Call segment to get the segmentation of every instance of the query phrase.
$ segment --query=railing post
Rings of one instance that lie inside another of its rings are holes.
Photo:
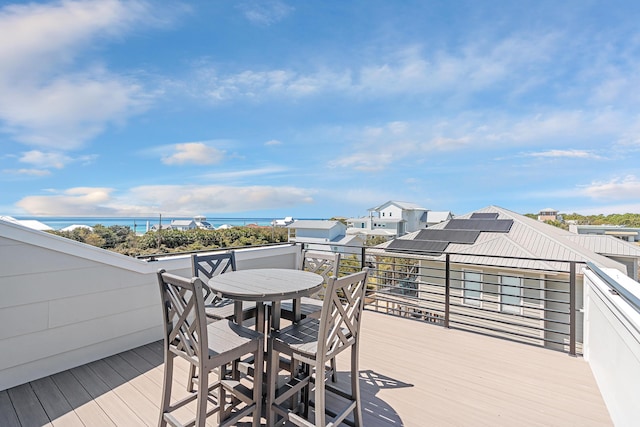
[[[570,264],[570,291],[569,296],[570,300],[569,305],[569,324],[570,329],[569,334],[570,334],[569,355],[576,356],[576,262],[572,261]]]
[[[444,327],[449,329],[450,311],[450,254],[446,253],[445,256],[445,297],[444,320]]]
[[[361,249],[361,270],[365,268],[366,267],[365,258],[366,247],[364,246],[362,246]]]

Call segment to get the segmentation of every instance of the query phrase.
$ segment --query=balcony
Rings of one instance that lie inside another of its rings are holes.
[[[365,426],[482,425],[600,426],[613,425],[588,364],[581,358],[570,357],[562,353],[463,331],[441,328],[425,323],[367,311],[362,323],[361,366],[360,378],[362,389]],[[163,363],[160,340],[137,348],[0,392],[0,425],[7,426],[76,425],[128,425],[135,426],[156,425],[161,391]],[[174,391],[184,391],[187,374],[186,365],[177,375]],[[338,382],[349,385],[343,372]],[[338,359],[338,370],[347,363]]]
[[[358,269],[363,264],[372,265],[370,301],[363,319],[360,373],[366,426],[477,425],[632,425],[638,414],[633,399],[640,375],[640,321],[637,308],[630,310],[619,292],[612,293],[604,272],[571,262],[553,261],[556,271],[548,277],[536,270],[537,260],[516,260],[528,264],[526,274],[519,265],[508,273],[496,270],[495,260],[487,260],[483,277],[463,277],[463,272],[480,266],[477,259],[464,264],[457,260],[376,253],[365,249],[360,256],[346,257],[341,270]],[[188,276],[190,259],[184,254],[150,261],[132,259],[12,225],[0,225],[0,248],[2,255],[0,318],[6,327],[0,335],[0,425],[156,425],[161,384],[160,319],[155,272],[159,267]],[[238,250],[238,268],[273,267],[294,268],[299,245],[279,246]],[[524,277],[519,284],[510,282],[506,292],[497,286],[497,277]],[[176,390],[184,390],[185,373],[177,376]],[[478,291],[471,282],[482,282],[480,294],[465,291]],[[625,278],[615,276],[614,280],[632,288]],[[513,288],[520,288],[520,298],[513,298]],[[535,273],[535,282],[525,275]],[[519,305],[519,310],[504,308]],[[347,384],[343,372],[340,381]]]

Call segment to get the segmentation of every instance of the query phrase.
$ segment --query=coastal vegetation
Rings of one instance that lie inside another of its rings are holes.
[[[155,232],[148,232],[143,235],[137,235],[127,226],[108,226],[96,225],[91,228],[77,228],[71,231],[50,231],[54,234],[105,249],[131,256],[136,256],[212,249],[224,247],[236,247],[262,245],[274,243],[287,242],[288,238],[287,230],[283,228],[240,226],[217,230],[194,229],[185,231],[168,229]]]
[[[640,214],[631,213],[621,214],[615,214],[605,215],[601,214],[593,215],[583,215],[575,213],[568,214],[564,213],[559,214],[563,221],[546,221],[548,224],[568,230],[569,221],[574,222],[579,225],[615,225],[629,227],[640,227]],[[525,216],[535,219],[539,218],[537,214],[526,214]]]

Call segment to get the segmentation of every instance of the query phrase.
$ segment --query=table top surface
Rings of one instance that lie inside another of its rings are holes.
[[[322,276],[315,273],[292,269],[285,269],[269,268],[267,269],[254,269],[231,271],[215,276],[208,281],[208,286],[223,297],[247,301],[277,301],[295,298],[311,294],[320,288],[324,280]]]

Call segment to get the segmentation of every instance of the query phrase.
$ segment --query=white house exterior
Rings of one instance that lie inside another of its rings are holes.
[[[587,261],[603,268],[615,269],[633,278],[637,278],[640,247],[609,236],[581,236],[496,206],[490,206],[423,230],[377,245],[387,253],[400,253],[405,257],[415,257],[420,279],[406,285],[416,297],[424,296],[432,301],[425,307],[437,307],[445,298],[443,287],[433,285],[445,283],[442,276],[444,255],[449,253],[451,265],[451,280],[456,286],[450,297],[455,298],[462,316],[474,315],[477,309],[483,310],[484,321],[500,322],[515,315],[522,316],[520,325],[524,328],[531,326],[544,327],[538,339],[550,341],[543,344],[555,348],[554,340],[560,339],[556,331],[565,331],[565,326],[557,323],[564,320],[566,314],[561,314],[569,300],[565,288],[570,279],[570,262],[577,262],[576,292],[577,340],[582,343],[583,276],[581,271]],[[464,221],[477,222],[486,220],[496,226],[506,226],[500,230],[484,231],[483,226],[476,227]]]
[[[585,235],[607,235],[615,237],[628,242],[636,242],[640,241],[640,228],[634,227],[629,227],[614,225],[587,225],[569,224],[569,231],[576,234]]]
[[[347,228],[341,221],[319,220],[297,220],[287,226],[289,233],[289,241],[301,243],[305,243],[308,248],[320,250],[328,250],[330,246],[332,252],[351,253],[359,253],[361,248],[364,244],[364,239],[359,236],[345,234]]]
[[[377,236],[385,237],[389,239],[401,236],[434,225],[438,223],[452,218],[451,212],[447,211],[431,211],[413,203],[394,201],[390,201],[373,208],[368,209],[369,213],[368,217],[352,218],[347,220],[348,227],[346,233],[350,235]]]

